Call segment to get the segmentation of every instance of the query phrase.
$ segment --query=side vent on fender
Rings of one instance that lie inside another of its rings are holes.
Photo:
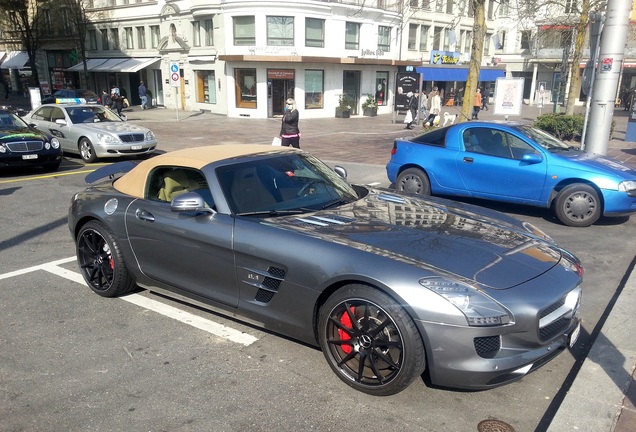
[[[267,269],[267,273],[272,276],[270,277],[266,276],[256,294],[255,299],[256,301],[264,303],[268,303],[278,291],[278,289],[285,275],[285,270],[271,266]]]

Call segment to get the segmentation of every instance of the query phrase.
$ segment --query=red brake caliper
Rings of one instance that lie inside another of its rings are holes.
[[[340,320],[342,325],[350,329],[353,328],[351,320],[348,313],[344,312],[342,315]],[[347,332],[341,329],[338,329],[338,333],[341,340],[345,341],[351,339],[351,338]],[[351,353],[352,349],[351,345],[341,345],[341,349],[347,354]],[[351,305],[350,310],[353,315],[354,312],[354,307]]]

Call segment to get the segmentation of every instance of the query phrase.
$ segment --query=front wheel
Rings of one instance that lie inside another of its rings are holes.
[[[557,217],[564,225],[575,227],[586,227],[591,225],[598,220],[602,212],[600,199],[596,190],[592,187],[586,184],[573,184],[567,186],[560,191],[555,200],[554,205],[554,210]]]
[[[364,393],[377,396],[386,396],[395,394],[403,390],[422,374],[425,368],[425,358],[424,345],[412,319],[393,299],[378,290],[368,286],[355,284],[346,286],[334,293],[320,309],[319,324],[319,340],[324,356],[332,369],[340,379],[353,388]]]
[[[395,187],[397,191],[400,191],[425,195],[430,195],[431,191],[430,182],[426,173],[419,169],[414,168],[407,169],[398,176]]]
[[[94,148],[91,142],[88,138],[82,138],[79,143],[79,150],[81,158],[87,163],[94,163],[97,159]]]
[[[88,286],[97,294],[104,297],[116,297],[130,292],[135,286],[135,281],[126,266],[119,244],[114,236],[100,221],[90,221],[83,226],[79,232],[76,241],[76,253],[81,272]]]

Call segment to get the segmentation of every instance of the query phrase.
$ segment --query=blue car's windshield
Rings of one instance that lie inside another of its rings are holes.
[[[524,135],[533,140],[544,148],[549,151],[558,150],[569,150],[571,146],[569,146],[558,139],[544,131],[525,125],[523,125],[518,127],[518,128]]]

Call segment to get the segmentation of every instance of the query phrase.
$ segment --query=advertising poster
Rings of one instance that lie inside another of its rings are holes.
[[[523,100],[524,78],[497,78],[496,80],[494,100],[494,115],[504,115],[508,116],[513,115],[521,115]]]
[[[419,92],[420,84],[420,74],[415,72],[409,72],[405,73],[397,73],[396,77],[395,106],[395,111],[402,111],[407,109],[408,101],[407,93],[412,92]]]

